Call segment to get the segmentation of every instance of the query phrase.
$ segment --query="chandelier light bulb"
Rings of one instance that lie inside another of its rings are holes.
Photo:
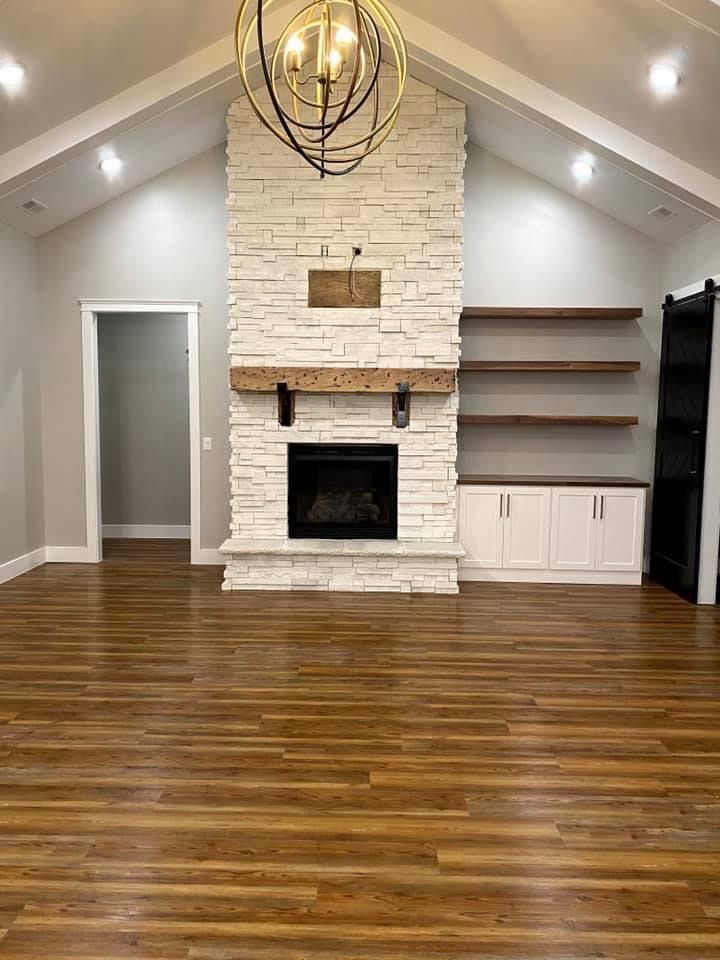
[[[303,55],[305,48],[304,42],[298,34],[294,34],[289,39],[286,46],[286,57],[289,68],[293,71],[299,71],[303,65]]]
[[[296,54],[304,52],[304,44],[300,36],[294,33],[288,40],[286,49],[289,54]]]
[[[337,49],[333,48],[329,51],[328,58],[328,62],[331,82],[338,79],[342,69],[343,59],[340,53]]]
[[[346,26],[342,26],[337,30],[336,37],[336,43],[341,46],[349,46],[357,42],[357,36]]]

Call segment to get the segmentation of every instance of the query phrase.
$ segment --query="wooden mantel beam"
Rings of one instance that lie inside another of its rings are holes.
[[[455,391],[457,372],[454,368],[352,368],[330,367],[271,367],[233,366],[230,370],[230,385],[232,390],[239,392],[276,392],[279,383],[286,385],[288,391],[297,391],[309,393],[397,393],[402,383],[408,383],[410,392],[450,394]]]

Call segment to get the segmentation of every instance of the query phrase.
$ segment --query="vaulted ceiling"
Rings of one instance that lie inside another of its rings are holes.
[[[232,29],[236,0],[64,0],[60,3],[49,3],[44,0],[0,0],[0,56],[11,56],[26,67],[29,81],[19,95],[4,100],[0,94],[0,155],[116,95],[228,35]]]
[[[577,190],[566,170],[579,149],[593,154],[600,176],[582,198],[656,238],[669,241],[710,218],[720,219],[720,126],[711,114],[720,92],[720,6],[709,0],[410,0],[389,0],[407,36],[413,74],[464,100],[469,107],[471,139],[565,189]],[[222,140],[224,108],[239,92],[231,35],[238,0],[66,0],[53,6],[41,0],[0,0],[0,60],[10,56],[27,67],[27,83],[15,95],[0,90],[0,218],[36,236]],[[648,66],[669,59],[679,67],[683,80],[673,97],[658,100],[647,85]],[[111,184],[98,175],[97,158],[110,143],[128,159],[124,176]],[[649,206],[664,203],[678,214],[664,225],[647,219]],[[48,204],[49,210],[34,217],[19,208],[31,196]],[[278,27],[286,0],[273,5]]]
[[[396,0],[400,6],[574,102],[720,178],[720,126],[708,110],[720,97],[720,6],[707,0],[506,0]],[[654,97],[647,85],[648,69],[653,63],[668,60],[680,68],[683,80],[676,94],[664,101]]]

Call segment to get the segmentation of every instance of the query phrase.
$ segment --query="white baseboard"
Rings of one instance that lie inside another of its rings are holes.
[[[41,547],[22,556],[6,562],[0,565],[0,584],[7,582],[45,563],[46,561],[46,548]]]
[[[555,584],[616,585],[637,586],[642,584],[642,572],[632,572],[527,570],[511,570],[474,567],[460,561],[458,578],[460,582],[522,583]]]
[[[91,551],[87,546],[73,547],[55,547],[49,546],[45,548],[46,550],[46,562],[51,563],[95,563],[96,561],[92,556]]]
[[[102,529],[103,537],[108,538],[133,539],[191,539],[191,525],[149,525],[127,524],[105,524]]]
[[[192,565],[211,565],[224,566],[228,559],[217,549],[207,548],[202,548],[192,555]]]
[[[45,563],[91,564],[97,562],[92,558],[90,549],[84,545],[79,547],[41,547],[25,555],[0,564],[0,584],[7,582]],[[202,547],[192,559],[193,565],[202,565],[225,566],[226,558],[216,549]]]

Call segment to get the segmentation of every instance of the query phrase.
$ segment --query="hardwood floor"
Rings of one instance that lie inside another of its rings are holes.
[[[716,960],[720,955],[720,613],[687,605],[660,589],[473,584],[457,598],[289,594],[220,594],[221,569],[188,567],[185,543],[118,543],[101,567],[44,566],[0,588],[0,957],[15,960],[473,960],[639,960]]]

